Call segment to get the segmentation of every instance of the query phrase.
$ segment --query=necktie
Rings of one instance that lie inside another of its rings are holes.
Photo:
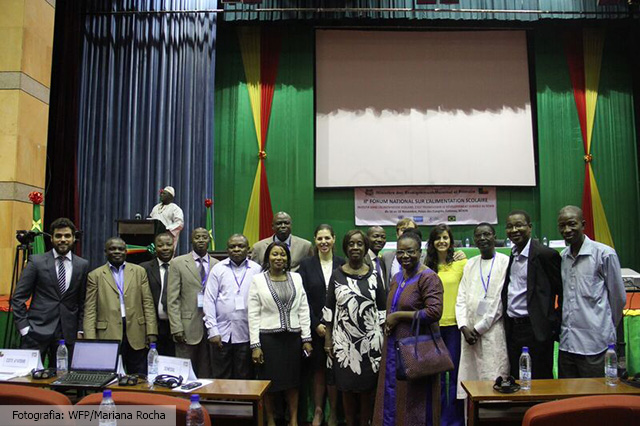
[[[201,282],[205,282],[204,281],[206,274],[204,266],[204,261],[203,257],[198,259],[200,267],[199,265],[200,272]]]
[[[63,256],[59,256],[57,257],[58,263],[58,287],[59,285],[60,294],[64,294],[66,290],[66,272],[64,262],[65,257]]]
[[[166,312],[167,298],[168,275],[169,264],[167,263],[163,263],[162,266],[162,285],[161,304],[165,310]]]

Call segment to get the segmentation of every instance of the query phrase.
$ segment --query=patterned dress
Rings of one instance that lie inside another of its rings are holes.
[[[394,426],[398,425],[409,426],[422,426],[431,424],[431,380],[401,381],[396,381],[396,363],[395,344],[396,340],[413,335],[411,329],[411,322],[403,321],[397,324],[392,334],[385,339],[376,398],[373,425]],[[393,277],[387,301],[387,310],[389,314],[399,311],[421,311],[422,323],[426,320],[435,332],[438,327],[437,323],[442,315],[443,299],[443,287],[440,279],[436,273],[429,268],[404,281],[402,271]]]
[[[381,279],[370,271],[363,276],[347,275],[341,268],[337,268],[333,273],[329,284],[323,317],[325,323],[333,326],[333,349],[335,356],[333,368],[336,386],[339,390],[353,392],[367,392],[375,388],[380,364],[383,338],[382,325],[385,320],[385,292]]]

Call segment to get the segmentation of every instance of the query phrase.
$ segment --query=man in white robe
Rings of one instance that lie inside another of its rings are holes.
[[[510,257],[495,251],[495,230],[489,223],[481,223],[474,229],[474,241],[481,254],[470,259],[465,266],[457,297],[456,310],[456,320],[462,335],[460,364],[458,376],[457,398],[463,399],[467,396],[461,385],[461,381],[474,380],[494,380],[499,376],[509,376],[509,365],[502,314],[501,293]]]
[[[184,226],[184,215],[182,210],[178,205],[173,202],[175,195],[175,190],[172,186],[167,186],[160,192],[160,198],[161,202],[154,206],[149,216],[150,219],[156,219],[162,222],[165,226],[167,232],[171,233],[174,237],[174,253],[177,246],[179,235]]]

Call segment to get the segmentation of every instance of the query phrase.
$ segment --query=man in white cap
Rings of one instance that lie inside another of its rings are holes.
[[[173,202],[175,195],[175,189],[170,186],[166,186],[160,193],[160,203],[153,208],[149,216],[150,218],[160,220],[165,225],[167,232],[171,233],[174,237],[174,251],[177,246],[179,234],[184,226],[184,215],[182,210],[178,205]]]

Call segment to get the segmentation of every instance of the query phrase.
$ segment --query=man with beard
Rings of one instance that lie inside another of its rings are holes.
[[[87,275],[89,268],[88,261],[72,253],[76,230],[75,225],[68,218],[57,218],[50,227],[52,250],[43,254],[31,256],[17,284],[11,301],[16,327],[22,336],[21,349],[38,349],[44,363],[45,354],[49,354],[49,365],[56,366],[56,353],[59,339],[64,338],[67,346],[71,349],[76,338],[81,338]],[[26,303],[31,297],[32,301],[28,310]]]
[[[502,292],[503,312],[511,376],[518,377],[519,371],[519,358],[523,347],[528,346],[532,361],[532,379],[553,379],[553,360],[554,342],[558,337],[560,328],[561,308],[556,308],[556,296],[558,296],[558,306],[562,305],[562,285],[560,271],[560,256],[558,252],[543,245],[531,238],[532,224],[528,213],[519,209],[510,213],[506,222],[506,231],[508,238],[514,243]]]
[[[566,206],[560,210],[558,218],[558,228],[567,245],[562,254],[562,274],[564,303],[562,309],[562,324],[559,343],[558,372],[560,378],[602,377],[604,373],[604,358],[608,345],[616,342],[616,328],[621,320],[626,299],[626,294],[621,275],[620,264],[615,250],[607,245],[594,241],[584,234],[585,222],[581,208],[573,206]]]
[[[266,249],[272,242],[277,241],[283,242],[288,246],[291,256],[291,267],[290,271],[298,271],[299,264],[302,259],[313,255],[312,246],[311,242],[291,234],[292,230],[292,220],[289,214],[285,212],[278,212],[274,217],[272,223],[272,229],[275,234],[254,244],[251,259],[262,266],[264,260],[264,256]]]
[[[174,254],[174,237],[170,232],[157,234],[154,241],[156,254],[156,259],[151,260],[140,264],[146,271],[157,314],[158,334],[157,350],[160,355],[171,356],[175,356],[175,346],[171,335],[167,311],[167,287],[170,264]]]
[[[261,273],[261,266],[247,258],[249,247],[248,239],[243,234],[234,234],[227,240],[227,250],[229,257],[213,267],[206,285],[204,300],[205,326],[208,333],[208,339],[212,346],[212,377],[224,379],[252,379],[253,372],[249,336],[247,302],[249,288],[255,275]]]
[[[192,251],[185,255],[177,257],[172,261],[169,273],[169,282],[167,290],[168,314],[171,332],[176,345],[175,351],[177,357],[190,359],[195,372],[198,377],[211,377],[211,367],[209,347],[205,332],[203,307],[204,299],[204,291],[211,269],[218,261],[209,255],[207,251],[210,239],[208,231],[203,228],[196,228],[191,235]]]

